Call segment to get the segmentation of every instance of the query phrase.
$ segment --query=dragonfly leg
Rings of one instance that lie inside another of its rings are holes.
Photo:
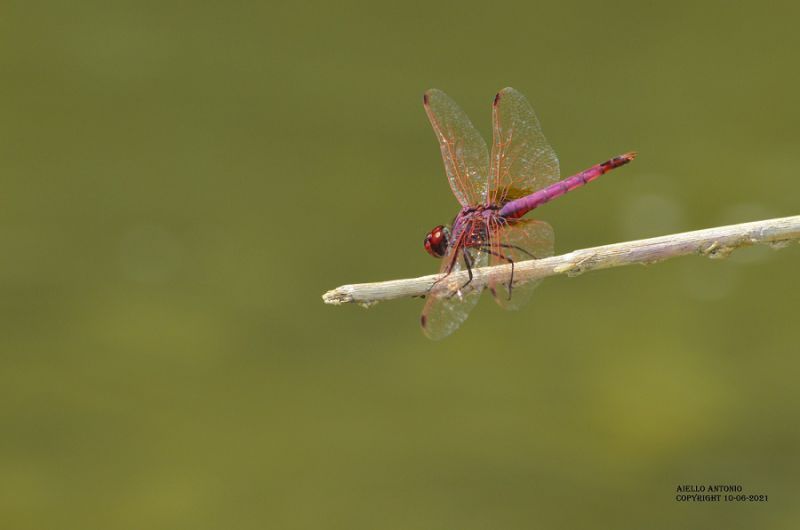
[[[505,248],[512,248],[524,253],[532,258],[536,259],[540,259],[538,257],[521,247],[516,245],[505,244],[501,244],[498,246]]]
[[[493,255],[510,263],[511,267],[511,273],[510,278],[508,284],[508,298],[510,301],[512,292],[514,275],[515,263],[513,259],[503,254],[498,253],[492,250],[489,245],[481,245],[481,250],[491,255]],[[502,244],[498,246],[510,248],[516,248],[530,255],[531,254],[519,247],[512,245]],[[492,290],[493,295],[496,295],[495,291]]]
[[[438,283],[442,281],[450,275],[457,261],[457,253],[455,253],[454,257],[451,261],[445,273],[441,277],[431,284],[431,285],[426,292],[430,292]],[[471,270],[470,273],[471,276]]]
[[[461,250],[464,262],[468,275],[467,281],[458,288],[448,295],[448,298],[453,297],[461,291],[471,283],[473,279],[472,267],[474,263],[472,256],[471,256],[466,248]]]
[[[468,274],[468,279],[459,289],[459,291],[463,289],[472,282],[473,278],[472,269],[473,261],[471,256],[465,247],[462,251],[464,261]]]

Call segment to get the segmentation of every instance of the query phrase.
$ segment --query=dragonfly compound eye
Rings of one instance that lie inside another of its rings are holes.
[[[426,235],[424,242],[424,246],[426,251],[433,256],[439,258],[443,257],[447,249],[448,239],[447,229],[443,226],[439,225]]]

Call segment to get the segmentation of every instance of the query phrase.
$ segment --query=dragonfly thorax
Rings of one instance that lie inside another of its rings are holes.
[[[426,251],[434,257],[439,258],[444,256],[448,247],[450,235],[450,230],[443,225],[438,225],[426,235],[424,242],[424,247]]]

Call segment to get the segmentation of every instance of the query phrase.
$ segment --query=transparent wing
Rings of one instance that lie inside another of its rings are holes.
[[[436,89],[430,89],[424,95],[424,107],[439,142],[447,176],[452,190],[459,202],[464,206],[481,204],[485,204],[489,163],[488,150],[485,142],[461,108],[445,93]]]
[[[554,236],[552,227],[545,221],[520,219],[508,221],[509,223],[495,230],[490,231],[490,247],[491,251],[489,259],[490,265],[508,264],[508,258],[512,259],[516,265],[523,261],[542,258],[552,256],[554,251]],[[489,285],[489,289],[498,305],[506,309],[518,309],[528,301],[533,291],[542,280],[535,280],[522,284],[514,283],[509,297],[508,278],[502,283],[493,283]]]
[[[421,315],[421,324],[423,332],[427,337],[436,340],[444,338],[454,332],[467,318],[470,312],[479,300],[482,288],[475,288],[470,284],[464,287],[465,279],[455,279],[453,273],[465,270],[462,256],[456,256],[458,261],[452,269],[452,273],[433,287],[427,296],[427,300]],[[473,258],[472,269],[485,266],[487,262],[487,255],[470,250],[470,254]],[[439,273],[446,273],[452,258],[451,256],[446,256]],[[455,245],[454,252],[460,253],[460,245]]]
[[[493,141],[488,189],[489,201],[494,204],[503,204],[508,201],[527,195],[559,180],[559,163],[555,153],[543,135],[539,122],[529,102],[521,93],[510,87],[502,90],[496,95],[493,106]]]

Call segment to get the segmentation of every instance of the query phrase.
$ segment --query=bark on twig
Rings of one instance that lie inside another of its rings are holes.
[[[739,247],[765,243],[779,249],[792,241],[800,240],[800,215],[782,218],[724,226],[584,249],[552,257],[515,263],[514,285],[559,274],[574,276],[590,271],[633,264],[651,264],[675,257],[691,254],[698,254],[713,258],[723,258]],[[436,274],[410,279],[345,285],[325,293],[322,297],[325,303],[336,305],[347,303],[357,303],[367,305],[391,299],[425,295],[440,275]],[[490,279],[498,281],[507,281],[511,270],[510,265],[497,265],[473,270],[475,287],[486,285]],[[466,270],[454,274],[454,280],[467,281]]]

